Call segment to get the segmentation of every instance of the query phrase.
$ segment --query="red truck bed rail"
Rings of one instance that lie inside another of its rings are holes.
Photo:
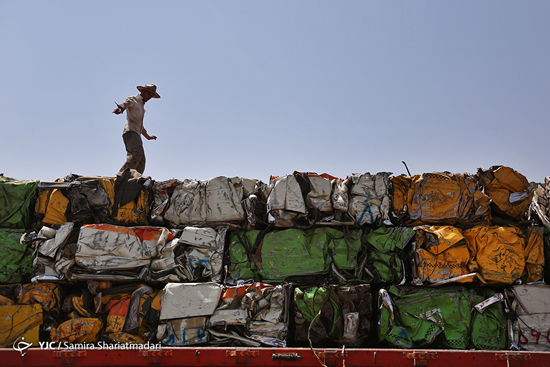
[[[159,350],[110,350],[90,349],[82,350],[60,349],[43,349],[33,348],[21,351],[8,348],[0,349],[0,365],[5,366],[172,366],[278,366],[318,366],[329,367],[372,366],[382,367],[387,366],[455,366],[459,367],[488,366],[531,366],[535,367],[550,366],[550,352],[480,351],[446,350],[365,349],[340,349],[278,348],[194,348],[163,348]]]

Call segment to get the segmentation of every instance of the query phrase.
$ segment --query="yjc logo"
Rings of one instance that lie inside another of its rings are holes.
[[[39,341],[39,345],[40,349],[44,349],[51,350],[56,349],[57,345],[57,343],[55,342],[45,342]]]
[[[25,339],[26,338],[22,337],[20,342],[18,338],[13,344],[13,349],[20,352],[22,357],[25,356],[26,353],[23,352],[27,350],[27,349],[31,347],[33,343],[29,343],[25,342]]]

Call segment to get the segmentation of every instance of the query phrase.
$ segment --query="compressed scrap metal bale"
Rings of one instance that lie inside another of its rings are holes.
[[[151,212],[151,223],[155,225],[163,226],[167,226],[168,224],[164,217],[167,208],[168,208],[170,199],[176,187],[181,184],[181,181],[175,179],[165,180],[167,181],[154,182],[153,187],[153,208]]]
[[[544,183],[537,184],[536,188],[533,194],[533,198],[530,205],[529,210],[529,218],[535,220],[533,219],[538,219],[538,222],[546,227],[550,227],[550,176],[545,177]]]
[[[354,225],[354,220],[349,213],[348,182],[325,173],[320,175],[312,172],[298,172],[296,171],[292,174],[299,184],[306,207],[307,213],[307,221],[300,223],[309,226],[313,224],[320,225]],[[298,220],[295,224],[300,224]]]
[[[271,176],[269,186],[269,194],[267,200],[268,221],[277,227],[288,228],[296,226],[299,222],[302,225],[307,225],[307,208],[302,189],[295,176],[290,174],[281,177],[275,176]]]
[[[207,342],[208,338],[206,330],[206,325],[209,318],[214,312],[218,304],[222,290],[220,285],[213,283],[168,283],[164,288],[162,295],[160,318],[161,322],[158,327],[156,337],[164,345],[181,346]]]
[[[152,280],[164,282],[177,282],[192,279],[192,277],[186,266],[187,262],[183,248],[180,243],[176,231],[172,230],[165,241],[159,241],[157,245],[156,255],[151,261],[150,267]]]
[[[64,322],[57,327],[51,328],[50,334],[50,338],[52,342],[67,344],[78,343],[94,343],[98,341],[101,335],[101,331],[103,327],[103,324],[101,320],[97,318],[73,318]]]
[[[477,224],[488,223],[490,219],[490,198],[483,193],[475,177],[469,174],[431,173],[425,173],[421,175],[408,176],[404,175],[392,177],[393,191],[393,217],[392,221],[398,224],[409,226],[424,225],[440,225],[471,226]]]
[[[40,183],[39,188],[39,196],[35,208],[35,212],[36,220],[35,227],[39,227],[43,225],[52,226],[60,225],[68,221],[67,213],[69,206],[69,200],[62,192],[60,188],[49,188],[48,186],[44,187],[45,183]]]
[[[42,306],[38,303],[30,305],[0,305],[0,348],[7,348],[13,346],[15,342],[22,341],[34,345],[38,345],[39,339],[39,329],[43,322],[43,313]]]
[[[465,240],[461,229],[453,226],[420,226],[414,228],[416,235],[412,250],[412,257],[414,262],[413,269],[413,284],[421,286],[424,282],[437,284],[443,281],[453,280],[457,282],[472,282],[475,278],[469,270],[471,255]]]
[[[511,226],[502,227],[496,226],[477,226],[462,232],[472,256],[469,267],[469,271],[479,273],[483,279],[489,282],[493,282],[511,284],[520,279],[530,282],[543,280],[543,269],[544,263],[542,229],[533,229],[524,232],[520,228]]]
[[[105,223],[111,221],[111,207],[112,203],[108,191],[115,192],[111,187],[111,180],[107,177],[83,177],[76,175],[70,175],[64,178],[64,181],[70,184],[63,192],[69,200],[68,214],[71,221],[80,221],[86,223],[95,221]],[[109,185],[106,190],[105,185]]]
[[[363,285],[347,286],[329,285],[296,287],[294,291],[294,321],[295,325],[294,336],[297,345],[319,347],[341,346],[356,347],[364,346],[369,340],[372,318],[372,295],[370,291],[370,285],[362,284]]]
[[[60,308],[61,292],[57,284],[51,283],[28,283],[22,284],[17,296],[17,304],[26,304],[28,305],[38,303],[42,305],[42,309],[46,312],[55,311],[57,314],[57,310]]]
[[[70,268],[75,264],[74,255],[74,247],[75,249],[79,229],[75,226],[73,222],[66,222],[57,229],[46,226],[42,227],[34,239],[36,246],[36,257],[33,262],[34,272],[34,276],[33,280],[40,281],[62,280],[70,278]]]
[[[37,192],[38,180],[18,180],[0,175],[0,228],[26,229],[30,227],[33,219],[32,206],[37,196]]]
[[[269,190],[268,186],[260,180],[254,179],[241,178],[244,198],[242,204],[246,214],[247,222],[246,226],[242,226],[247,229],[260,228],[264,228],[268,224],[267,213],[267,199]]]
[[[205,180],[185,179],[175,187],[172,195],[170,198],[168,207],[165,211],[164,218],[169,222],[172,227],[178,227],[186,225],[198,225],[213,226],[218,224],[231,222],[236,223],[244,223],[246,220],[246,215],[242,203],[245,194],[243,184],[246,179],[236,177],[231,178],[221,176]]]
[[[153,181],[148,177],[138,175],[138,176],[122,182],[115,177],[93,176],[81,176],[72,174],[53,182],[42,182],[38,185],[39,195],[35,208],[35,212],[37,216],[37,224],[56,226],[68,221],[77,222],[82,224],[99,223],[108,223],[128,226],[149,225],[151,192]]]
[[[329,241],[329,254],[331,262],[331,277],[334,281],[334,283],[347,284],[352,281],[357,281],[361,276],[361,270],[358,261],[360,253],[362,249],[362,230],[351,229],[344,227],[343,232],[332,228],[325,229],[327,238]]]
[[[369,173],[361,174],[353,174],[346,179],[350,182],[349,203],[349,212],[354,219],[357,225],[372,224],[379,225],[383,222],[389,219],[389,215],[391,203],[390,186],[390,172],[380,172],[373,175]]]
[[[101,311],[105,314],[105,328],[101,336],[101,340],[110,343],[126,343],[143,344],[152,337],[156,330],[159,319],[162,291],[153,288],[145,284],[126,284],[102,289],[100,293],[101,295]]]
[[[520,220],[529,207],[533,197],[536,184],[528,181],[525,176],[509,167],[503,166],[493,166],[488,169],[483,169],[479,168],[477,174],[484,187],[484,191],[492,200],[491,206],[493,216],[497,215],[502,216],[516,220]]]
[[[224,281],[225,284],[236,285],[238,281],[259,281],[260,279],[255,262],[251,261],[250,257],[254,250],[259,245],[258,241],[261,240],[260,230],[252,230],[246,231],[237,229],[229,232],[228,235],[228,249],[226,257],[226,264],[225,264],[227,271]]]
[[[185,272],[187,281],[195,282],[200,281],[209,281],[220,282],[223,265],[223,254],[228,227],[221,227],[217,229],[206,227],[194,227],[190,226],[185,228],[179,236],[178,241],[183,247],[183,251],[186,260],[184,264]]]
[[[364,280],[371,284],[404,284],[406,277],[405,263],[406,256],[404,251],[406,247],[414,237],[415,232],[412,228],[406,227],[380,227],[364,235],[364,241],[366,245],[366,250],[359,262],[359,268],[361,272],[359,278]]]
[[[138,175],[125,182],[119,182],[120,178],[101,181],[108,193],[112,204],[111,214],[114,218],[114,223],[119,225],[130,226],[142,226],[150,224],[153,182],[150,177]]]
[[[426,289],[402,288],[392,287],[380,290],[378,302],[380,310],[380,318],[378,332],[378,340],[393,347],[408,348],[429,348],[440,347],[456,349],[484,349],[497,350],[506,348],[506,321],[502,303],[503,295],[495,296],[495,292],[489,289],[468,289],[461,287],[430,288]]]
[[[224,288],[219,305],[214,313],[210,318],[208,324],[208,331],[211,336],[211,342],[216,345],[235,346],[243,345],[248,346],[255,346],[264,345],[278,347],[286,347],[289,321],[288,317],[290,297],[290,284],[273,286],[265,283],[253,283]]]
[[[545,228],[533,226],[527,229],[525,255],[525,267],[521,278],[523,283],[530,283],[537,282],[544,280],[545,270],[545,264],[547,259],[545,253],[545,247],[544,238]]]
[[[17,229],[6,229],[2,228],[0,231],[0,282],[5,283],[15,283],[28,282],[31,278],[33,271],[32,263],[34,257],[32,244],[24,240],[25,230]]]
[[[85,225],[81,227],[76,248],[75,259],[77,267],[73,269],[72,280],[98,279],[115,280],[128,280],[147,279],[151,259],[156,256],[157,246],[165,241],[170,233],[167,229],[158,227],[126,227],[103,224],[97,225]]]
[[[61,321],[60,319],[61,307],[61,299],[62,293],[61,288],[58,284],[50,283],[27,283],[17,286],[15,290],[17,302],[18,305],[34,305],[39,304],[41,307],[41,311],[42,315],[40,317],[42,321],[38,332],[43,335],[44,333],[49,335],[49,330],[53,327],[57,326]]]
[[[327,234],[327,228],[318,228],[320,229],[308,230],[290,229],[273,231],[266,233],[262,240],[261,244],[256,251],[251,257],[254,262],[263,281],[269,283],[277,283],[292,279],[294,281],[300,282],[300,278],[305,279],[312,277],[321,276],[328,273],[330,265],[330,258],[328,254],[331,239]]]
[[[550,324],[550,286],[542,285],[515,285],[511,291],[507,291],[507,299],[511,301],[510,307],[515,317],[509,323],[510,340],[513,348],[518,348],[531,351],[550,351],[550,340],[549,336]]]
[[[347,230],[342,231],[332,228],[322,227],[310,230],[291,229],[271,231],[264,233],[257,230],[247,231],[236,230],[230,232],[228,252],[226,260],[227,275],[225,279],[225,284],[233,285],[242,280],[264,281],[272,283],[290,280],[303,284],[314,278],[322,278],[329,275],[337,282],[346,283],[359,277],[358,255],[362,247],[360,230]]]

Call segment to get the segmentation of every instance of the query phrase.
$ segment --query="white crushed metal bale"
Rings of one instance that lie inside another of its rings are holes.
[[[85,225],[80,230],[75,257],[76,263],[86,269],[95,270],[133,269],[149,265],[152,257],[156,256],[156,242],[150,241],[141,241],[132,228],[119,226],[107,225]]]
[[[380,223],[389,219],[390,206],[391,202],[390,197],[390,172],[380,172],[373,175],[369,173],[362,174],[354,174],[347,178],[351,181],[350,201],[349,204],[349,212],[355,220],[358,225],[371,224]]]
[[[176,186],[169,202],[164,218],[169,221],[171,225],[176,227],[181,225],[208,224],[224,222],[239,222],[245,220],[245,212],[241,203],[244,198],[244,191],[242,183],[242,179],[237,177],[231,178],[221,176],[205,180],[186,179]]]
[[[209,316],[213,314],[218,304],[222,289],[220,285],[213,283],[169,283],[164,287],[161,304],[160,320],[178,319],[199,316]]]
[[[517,319],[513,324],[513,334],[516,345],[523,349],[533,351],[550,351],[550,342],[548,335],[550,328],[550,286],[536,285],[520,285],[512,287],[515,297],[512,307],[517,315]]]

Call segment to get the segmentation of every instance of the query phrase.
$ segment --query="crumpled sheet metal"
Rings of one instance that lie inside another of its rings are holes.
[[[0,348],[5,348],[9,347],[15,342],[22,339],[26,342],[37,346],[39,339],[39,328],[43,321],[43,310],[40,304],[36,303],[31,305],[4,305],[0,306]]]
[[[235,343],[235,340],[239,340],[246,345],[252,345],[255,343],[249,343],[244,339],[250,339],[261,344],[278,347],[286,347],[286,341],[288,330],[288,314],[290,298],[290,284],[286,284],[274,286],[269,284],[256,282],[251,284],[241,284],[237,286],[225,287],[216,310],[208,322],[208,329],[212,336],[214,343],[220,345],[228,343]],[[246,334],[242,334],[243,326],[246,330]],[[237,339],[229,337],[231,335],[238,336]]]
[[[243,309],[217,309],[214,313],[209,319],[209,326],[223,325],[224,326],[231,325],[235,325],[246,326],[248,319],[248,314],[247,310]]]
[[[208,341],[208,335],[206,331],[206,325],[208,320],[214,313],[219,301],[222,291],[221,285],[213,283],[168,283],[163,290],[161,303],[160,320],[161,322],[157,329],[157,339],[161,341],[164,345],[187,345],[200,343],[204,343]]]
[[[101,320],[97,318],[73,318],[64,322],[57,327],[53,327],[50,331],[50,335],[51,341],[59,343],[93,343],[98,341],[103,327],[103,324]]]
[[[329,253],[333,263],[337,269],[350,271],[352,273],[357,276],[359,271],[358,266],[358,255],[362,246],[361,236],[362,238],[362,231],[353,229],[353,230],[344,229],[344,231],[340,231],[332,228],[330,229],[326,229],[327,238],[330,239],[329,248]]]
[[[476,311],[474,306],[493,296],[495,292],[485,288],[480,290],[455,287],[419,289],[411,288],[399,288],[392,286],[387,289],[381,289],[379,299],[380,317],[378,333],[378,339],[393,346],[404,348],[412,348],[440,346],[455,349],[504,349],[506,345],[506,320],[504,316],[502,303],[494,303],[486,307],[482,313]]]
[[[50,191],[45,191],[40,194],[40,199],[36,204],[43,203],[38,210],[37,207],[36,213],[44,215],[42,221],[43,224],[48,225],[60,225],[68,221],[66,214],[70,203],[68,198],[62,193],[60,189],[54,189]]]
[[[543,227],[532,226],[528,228],[526,240],[526,245],[524,253],[526,254],[525,261],[526,262],[524,272],[522,275],[522,281],[526,283],[531,283],[543,280],[545,271],[544,236],[545,228]]]
[[[37,254],[33,261],[33,265],[35,269],[35,275],[34,280],[61,280],[70,278],[70,267],[75,264],[74,258],[67,258],[64,250],[73,231],[74,227],[74,222],[65,222],[57,230],[51,227],[43,226],[38,233],[36,237],[36,241]]]
[[[181,255],[178,250],[180,246],[178,238],[172,238],[172,239],[157,245],[157,256],[151,260],[150,271],[151,269],[151,278],[156,281],[167,282],[175,282],[187,280],[192,278],[192,276],[187,269],[185,265],[185,255],[182,251]]]
[[[544,178],[544,183],[539,183],[536,188],[533,194],[533,198],[530,205],[529,210],[529,217],[534,219],[536,216],[540,220],[541,224],[546,227],[550,227],[550,176]]]
[[[550,286],[540,285],[518,285],[513,287],[512,291],[515,298],[511,306],[513,311],[517,314],[517,318],[511,326],[513,338],[516,345],[525,350],[534,351],[550,351],[550,342],[548,333],[550,329]]]
[[[410,176],[403,175],[391,177],[394,190],[393,197],[393,210],[396,217],[395,221],[406,226],[426,225],[468,225],[486,223],[490,220],[490,207],[491,199],[482,192],[474,176],[466,173],[462,174],[438,173],[423,173],[425,174]]]
[[[370,232],[364,236],[367,246],[367,250],[363,260],[360,261],[360,271],[365,274],[360,278],[375,284],[403,284],[406,276],[404,262],[400,256],[403,252],[405,248],[415,236],[415,232],[413,228],[405,227],[380,227]]]
[[[38,234],[39,238],[37,256],[34,260],[34,265],[37,270],[35,280],[90,280],[94,279],[117,280],[152,280],[166,282],[191,281],[220,281],[223,263],[223,252],[227,227],[215,229],[204,227],[187,227],[182,230],[172,230],[162,227],[124,227],[104,224],[83,226],[78,233],[78,241],[74,246],[74,259],[68,256],[67,238],[73,229],[74,223],[70,222],[64,224],[57,230],[45,226]]]
[[[26,283],[21,286],[20,292],[17,296],[17,304],[32,304],[39,303],[42,307],[44,311],[49,311],[60,304],[60,290],[57,284],[51,283]]]
[[[170,200],[169,205],[165,212],[164,218],[169,222],[172,227],[176,227],[186,225],[213,225],[217,223],[236,222],[244,222],[246,217],[242,202],[244,198],[243,179],[238,177],[230,178],[221,176],[205,180],[186,179],[176,186]]]
[[[206,331],[206,325],[208,317],[200,316],[202,317],[192,317],[188,318],[167,320],[166,322],[159,325],[156,336],[159,341],[164,345],[171,346],[184,346],[205,343],[208,341],[208,335]]]
[[[221,227],[216,230],[208,227],[186,227],[177,241],[184,246],[184,252],[187,260],[185,266],[189,275],[187,281],[197,281],[207,279],[218,282],[221,280],[221,273],[223,266],[223,254],[228,227]]]
[[[289,174],[281,177],[272,176],[270,180],[269,189],[269,194],[267,200],[267,209],[269,216],[269,221],[273,223],[278,227],[294,227],[293,220],[305,217],[307,213],[307,209],[300,185],[294,176]]]
[[[307,211],[307,221],[303,223],[307,226],[315,225],[341,225],[352,226],[354,221],[349,212],[349,195],[350,177],[344,180],[328,174],[327,173],[319,174],[311,172],[299,172],[295,171],[293,175],[298,181],[304,197]],[[301,226],[305,225],[300,223]]]
[[[128,226],[148,225],[150,216],[150,195],[152,180],[148,177],[139,175],[134,184],[138,185],[137,197],[122,205],[115,203],[115,177],[95,176],[82,176],[71,174],[63,179],[59,179],[54,182],[42,182],[38,185],[39,191],[39,197],[35,207],[35,212],[41,216],[41,225],[59,225],[68,221],[83,223],[109,223]]]
[[[531,203],[536,185],[535,183],[530,183],[525,176],[509,167],[503,166],[493,166],[488,169],[483,169],[479,168],[477,173],[484,187],[484,192],[492,199],[492,212],[496,215],[502,215],[519,220],[526,211]]]
[[[420,286],[423,282],[436,283],[469,274],[470,251],[466,243],[461,229],[451,226],[422,226],[414,228],[416,232],[416,240],[413,247],[415,265],[413,269],[414,278],[413,283]],[[471,282],[473,278],[469,277],[462,279],[456,281],[458,282]]]
[[[491,226],[477,226],[462,232],[472,255],[472,260],[470,264],[470,271],[479,272],[485,281],[511,284],[521,278],[526,272],[526,261],[530,262],[527,278],[531,281],[543,280],[540,268],[544,262],[543,258],[533,258],[526,252],[526,248],[534,254],[542,255],[542,234],[533,237],[530,242],[526,242],[525,237],[520,228],[509,226],[505,227]]]
[[[333,190],[333,185],[338,178],[325,174],[319,175],[315,173],[306,173],[311,186],[311,190],[307,193],[307,198],[312,206],[317,210],[321,212],[332,212],[334,209],[332,205],[331,198]]]
[[[169,283],[164,287],[161,304],[160,320],[166,320],[202,316],[209,316],[213,314],[217,306],[222,290],[220,285],[213,283]]]
[[[260,261],[256,263],[258,267],[258,271],[264,281],[269,283],[276,282],[281,282],[293,276],[299,276],[318,275],[328,272],[330,261],[328,254],[330,239],[326,234],[326,228],[302,231],[298,229],[288,229],[269,232],[265,234],[260,249]]]
[[[243,299],[242,306],[249,310],[250,314],[250,323],[248,329],[250,333],[250,338],[264,344],[279,347],[286,347],[286,341],[288,330],[288,316],[289,308],[290,284],[276,286],[266,285],[261,288],[256,286],[250,287]]]
[[[390,172],[380,172],[373,175],[369,173],[361,174],[353,174],[346,179],[350,181],[351,188],[349,195],[349,212],[354,219],[357,225],[361,226],[365,224],[379,224],[389,219],[389,215],[391,202],[390,191]]]
[[[166,180],[166,181],[154,182],[153,187],[153,208],[151,212],[151,220],[152,224],[162,226],[166,224],[164,218],[165,212],[169,205],[170,198],[174,191],[175,187],[181,183],[181,181],[174,179]]]
[[[372,296],[368,283],[352,286],[325,285],[296,287],[294,291],[294,317],[295,325],[294,336],[297,344],[317,347],[337,345],[341,346],[358,347],[365,343],[369,337],[372,319]]]
[[[104,270],[127,269],[134,269],[142,267],[148,267],[152,258],[156,255],[156,248],[158,240],[162,238],[161,236],[163,229],[152,231],[153,235],[151,239],[148,235],[142,239],[138,235],[136,231],[144,231],[144,228],[148,228],[153,229],[153,227],[137,227],[136,228],[117,226],[105,224],[99,224],[97,225],[85,225],[81,227],[75,255],[75,260],[78,265],[89,270]]]
[[[0,175],[0,228],[26,229],[31,226],[32,216],[31,204],[37,195],[38,180],[18,180]]]
[[[360,271],[358,263],[358,255],[362,248],[361,231],[347,228],[343,231],[327,227],[320,227],[312,230],[289,229],[270,231],[262,234],[259,230],[243,231],[239,230],[230,232],[228,253],[227,275],[223,283],[233,285],[244,280],[262,281],[269,283],[275,283],[287,280],[302,284],[308,276],[316,276],[327,275],[332,268],[332,275],[339,278],[338,282],[346,283],[349,278],[359,279]]]
[[[229,246],[228,250],[229,254],[229,263],[227,266],[227,272],[224,281],[225,284],[235,284],[239,281],[254,280],[259,280],[255,264],[249,257],[260,232],[259,230],[251,230],[247,231],[237,230],[228,232],[229,240]]]
[[[0,282],[7,283],[16,283],[29,281],[33,272],[33,268],[32,264],[34,256],[31,244],[22,241],[25,231],[20,229],[10,229],[0,228]]]

